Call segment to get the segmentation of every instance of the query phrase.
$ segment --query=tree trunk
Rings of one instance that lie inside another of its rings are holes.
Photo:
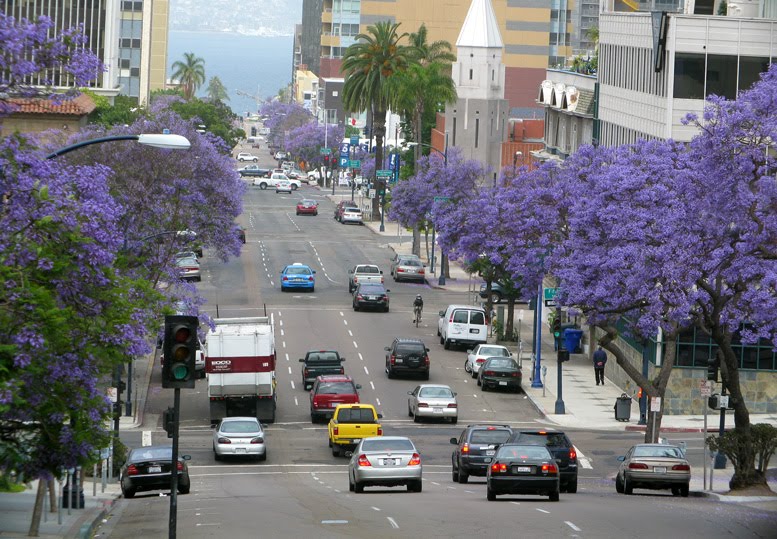
[[[57,511],[56,491],[57,487],[56,482],[53,478],[48,480],[47,484],[49,496],[49,511],[53,513]]]
[[[430,245],[429,240],[429,234],[428,229],[425,229],[425,248],[427,262],[428,260],[431,265]]]
[[[412,253],[420,257],[421,252],[420,245],[420,232],[419,225],[417,222],[413,227],[412,231],[413,235],[412,248]]]
[[[39,478],[38,483],[38,487],[34,504],[28,536],[33,537],[38,537],[40,524],[44,503],[46,491],[46,482],[43,478]]]
[[[510,295],[507,299],[507,314],[505,326],[505,338],[510,341],[513,341],[514,329],[514,314],[515,298]]]
[[[376,142],[375,161],[375,171],[382,167],[384,154],[385,125],[386,111],[384,107],[381,107],[382,110],[379,109],[374,111],[372,123],[375,135]],[[372,200],[372,219],[379,221],[381,217],[380,206],[381,199],[380,192],[385,190],[385,179],[377,180],[376,175],[374,183],[376,186],[375,196]]]

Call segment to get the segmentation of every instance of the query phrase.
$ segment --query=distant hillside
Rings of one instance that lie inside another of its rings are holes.
[[[293,36],[294,25],[301,22],[302,0],[209,0],[205,3],[201,0],[170,0],[170,30],[233,32],[248,35],[275,36]]]

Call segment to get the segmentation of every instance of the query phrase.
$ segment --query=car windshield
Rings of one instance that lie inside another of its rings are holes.
[[[661,447],[657,446],[639,446],[634,448],[633,457],[653,457],[676,458],[684,458],[681,451],[678,447],[670,446]]]
[[[418,260],[414,259],[410,259],[408,260],[401,260],[399,265],[401,266],[420,267],[423,265]]]
[[[317,394],[328,394],[332,395],[339,394],[355,394],[356,392],[352,382],[322,382],[318,387]]]
[[[158,459],[171,460],[172,454],[172,447],[145,447],[138,449],[134,449],[131,453],[129,460],[132,461]]]
[[[375,418],[372,410],[368,408],[344,408],[339,411],[337,418],[340,423],[374,423]]]
[[[360,285],[359,289],[360,293],[365,294],[377,295],[381,295],[385,293],[385,289],[379,285]]]
[[[349,208],[345,208],[345,213],[361,213],[361,210],[357,208],[347,207]]]
[[[481,430],[476,430],[472,432],[470,439],[470,444],[500,444],[505,442],[511,434],[509,430],[496,430],[498,429],[490,430],[485,429]]]
[[[397,345],[396,350],[396,354],[402,355],[411,354],[419,354],[424,355],[426,351],[424,346],[420,343],[402,343]]]
[[[478,355],[487,356],[491,357],[494,356],[502,356],[506,357],[509,356],[509,352],[505,348],[498,346],[481,346],[478,351]]]
[[[287,274],[292,275],[309,275],[311,274],[311,270],[309,268],[303,267],[287,267],[286,272]]]
[[[516,368],[515,362],[511,359],[502,359],[498,358],[494,359],[492,358],[487,361],[486,366],[488,368],[504,368],[508,369],[512,368]]]
[[[410,440],[402,439],[390,439],[373,438],[362,441],[361,449],[364,451],[414,451],[415,448]]]
[[[530,459],[549,460],[553,458],[548,451],[548,450],[540,446],[515,446],[507,445],[500,447],[495,457],[496,458],[511,458]]]
[[[187,257],[183,258],[178,258],[175,263],[179,266],[197,266],[198,264],[197,259],[192,257]]]
[[[535,433],[517,433],[510,441],[519,442],[517,443],[552,447],[565,447],[570,446],[565,435],[561,433],[547,433],[543,434]]]
[[[359,266],[361,267],[357,267],[356,273],[367,274],[379,274],[380,272],[378,268],[373,266]]]
[[[437,387],[428,387],[426,388],[422,388],[419,392],[419,397],[436,398],[453,398],[453,393],[449,388]]]
[[[340,359],[337,353],[333,352],[322,351],[320,352],[314,352],[308,353],[306,360],[308,362],[322,362],[330,363],[335,362],[339,363]]]
[[[239,420],[241,421],[222,421],[219,431],[226,433],[251,433],[260,431],[261,429],[257,421]]]
[[[302,205],[307,206],[315,206],[316,204],[316,202],[311,200],[302,200],[301,203]]]

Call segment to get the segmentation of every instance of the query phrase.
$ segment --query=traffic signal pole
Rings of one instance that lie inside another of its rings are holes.
[[[179,435],[180,397],[180,388],[174,388],[174,413],[172,445],[171,476],[171,488],[169,518],[169,539],[176,539],[177,517],[177,502],[178,480],[178,457]]]
[[[561,307],[557,298],[556,303],[556,317],[554,321],[554,326],[557,326],[557,331],[554,331],[554,335],[557,351],[557,399],[555,402],[555,414],[565,414],[565,405],[563,399],[562,366],[564,359],[564,355],[562,352],[560,328],[561,314]]]

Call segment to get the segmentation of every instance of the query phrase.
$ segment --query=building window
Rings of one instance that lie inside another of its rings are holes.
[[[139,68],[135,67],[130,69],[130,76],[134,77],[138,77],[139,75]]]
[[[478,149],[479,137],[479,118],[475,118],[475,132],[474,147]]]
[[[457,128],[456,130],[457,124],[457,119],[455,116],[453,117],[452,134],[453,134],[452,141],[452,145],[455,146],[456,144],[456,140]],[[456,112],[454,109],[454,115]]]
[[[674,82],[674,90],[673,97],[683,99],[705,99],[704,90],[705,59],[703,54],[677,53],[675,57]]]
[[[130,60],[128,59],[120,59],[119,62],[119,67],[123,69],[127,69],[130,68]]]
[[[469,69],[469,80],[472,80],[473,78],[473,69]]]
[[[706,82],[706,87],[705,96],[712,94],[725,97],[728,99],[736,99],[737,93],[737,56],[723,55],[708,55],[707,59]]]
[[[492,76],[491,78],[492,82],[495,80],[495,71],[493,68],[491,74]]]
[[[770,64],[769,57],[753,57],[741,56],[739,59],[739,80],[738,87],[740,91],[749,89],[754,83],[758,81],[760,77],[760,73],[767,71]]]

